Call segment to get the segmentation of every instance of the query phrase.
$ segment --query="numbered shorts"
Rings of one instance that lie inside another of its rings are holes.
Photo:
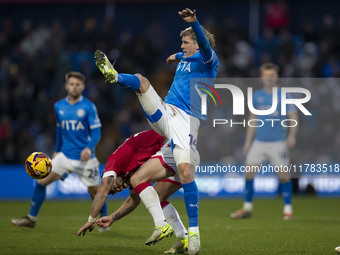
[[[162,99],[158,95],[151,85],[147,92],[142,94],[137,94],[145,114],[151,127],[158,133],[168,138],[172,147],[177,167],[181,163],[192,163],[195,167],[199,165],[200,158],[196,147],[197,141],[198,131],[200,123],[199,119],[191,116],[179,108],[173,105],[164,103]],[[174,151],[175,146],[177,146],[176,150]]]
[[[289,165],[290,161],[289,156],[289,151],[286,144],[286,141],[270,142],[263,142],[255,140],[252,144],[247,156],[246,161],[246,165],[259,165],[265,161],[268,161],[271,165],[276,166],[285,166]]]
[[[163,166],[167,169],[171,171],[174,175],[165,179],[161,180],[161,181],[165,182],[169,182],[178,185],[182,186],[181,185],[180,179],[178,174],[177,169],[176,163],[172,153],[171,148],[167,142],[162,148],[160,148],[162,149],[150,158],[158,158]]]
[[[99,178],[100,180],[99,171],[99,161],[95,158],[93,158],[88,161],[82,162],[84,161],[70,159],[65,156],[61,151],[52,159],[52,171],[59,175],[64,179],[71,173],[75,173],[83,184],[88,187],[99,185]]]

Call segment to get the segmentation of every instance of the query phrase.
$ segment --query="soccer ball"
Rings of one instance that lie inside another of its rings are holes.
[[[52,162],[50,158],[45,154],[41,152],[33,152],[27,159],[25,163],[25,167],[26,171],[29,175],[31,177],[35,179],[40,179],[44,178],[48,176],[52,169]]]

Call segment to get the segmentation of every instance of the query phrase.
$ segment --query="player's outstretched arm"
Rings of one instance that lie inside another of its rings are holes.
[[[196,17],[196,10],[192,11],[188,8],[184,9],[183,11],[179,11],[178,13],[185,22],[191,23],[196,22],[197,18]]]
[[[178,60],[177,58],[176,60],[176,54],[178,53],[176,53],[171,55],[167,58],[166,63],[169,64],[179,61]]]
[[[85,235],[86,231],[89,230],[89,232],[92,232],[95,227],[94,223],[92,222],[88,222],[86,223],[78,230],[77,234],[78,236]]]
[[[209,41],[206,36],[199,23],[196,17],[196,10],[192,11],[188,8],[184,9],[186,10],[180,11],[178,13],[182,19],[186,22],[190,23],[190,25],[192,28],[196,37],[196,40],[199,47],[200,52],[204,62],[208,62],[212,57],[212,50]]]
[[[112,185],[114,181],[114,177],[113,176],[110,176],[103,178],[100,187],[99,187],[96,195],[93,202],[89,219],[78,231],[77,234],[78,236],[82,235],[86,235],[85,234],[88,229],[91,232],[95,227],[94,222],[106,200],[107,196],[109,193]]]
[[[139,197],[134,191],[130,191],[130,195],[117,210],[110,215],[108,216],[103,217],[97,220],[97,225],[104,228],[108,227],[114,223],[115,222],[124,217],[130,213],[135,210],[135,208],[139,205],[140,201]]]

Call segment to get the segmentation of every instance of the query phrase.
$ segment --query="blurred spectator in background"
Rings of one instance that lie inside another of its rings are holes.
[[[265,14],[264,12],[265,18],[264,16],[265,22],[265,26],[272,29],[277,32],[279,32],[288,27],[289,17],[287,5],[285,1],[279,0],[272,0],[265,5]]]

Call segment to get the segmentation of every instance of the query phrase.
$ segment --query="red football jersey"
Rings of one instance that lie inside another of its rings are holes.
[[[126,177],[132,174],[144,163],[152,156],[162,148],[164,141],[164,137],[160,135],[153,130],[147,130],[135,134],[131,136],[114,152],[108,157],[105,167],[104,172],[113,171],[118,175],[116,176]]]

